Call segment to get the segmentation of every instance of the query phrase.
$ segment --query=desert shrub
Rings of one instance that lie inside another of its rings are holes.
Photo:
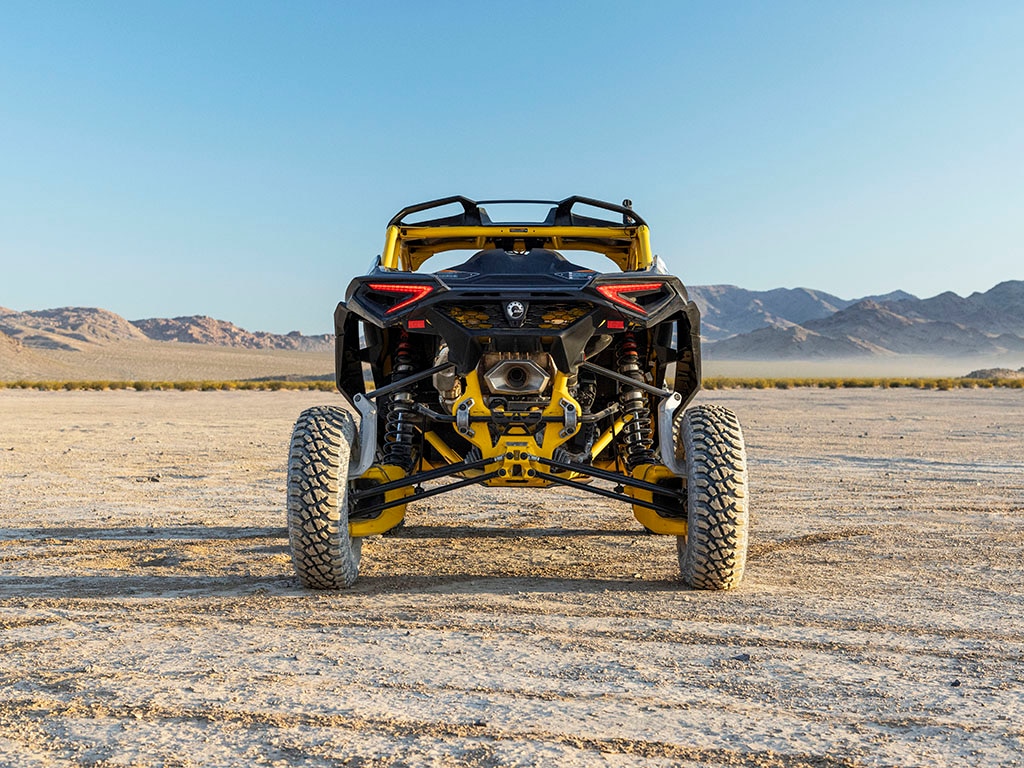
[[[51,380],[34,381],[20,380],[5,382],[0,380],[0,389],[34,389],[40,391],[104,390],[169,391],[310,391],[336,392],[336,383],[332,380],[317,379],[305,381],[268,380],[264,381],[222,380],[149,381],[145,380],[120,381],[106,380],[57,381]],[[1024,388],[1024,379],[910,378],[904,377],[882,378],[768,378],[710,377],[702,381],[704,390],[745,389],[776,389],[785,390],[793,388],[914,388],[946,391],[957,388]]]

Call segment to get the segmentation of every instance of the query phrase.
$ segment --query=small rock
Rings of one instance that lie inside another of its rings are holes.
[[[959,687],[963,684],[962,683],[959,679],[954,679],[950,684],[951,687]]]
[[[742,662],[751,662],[751,655],[748,653],[741,653],[731,658],[734,660]]]

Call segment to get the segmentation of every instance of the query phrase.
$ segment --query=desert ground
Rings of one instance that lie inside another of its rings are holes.
[[[314,376],[334,373],[334,353],[281,350],[250,349],[202,344],[143,341],[120,341],[101,343],[78,343],[77,347],[65,350],[57,349],[14,348],[0,332],[0,381],[37,380],[77,381],[88,380],[149,380],[166,381],[246,379],[292,376]]]
[[[472,489],[417,502],[400,534],[366,541],[360,581],[338,594],[303,591],[293,576],[284,524],[285,465],[290,427],[302,408],[338,397],[314,392],[48,392],[0,390],[0,766],[50,766],[965,766],[1024,766],[1024,390],[834,390],[709,391],[697,399],[733,407],[745,427],[749,456],[753,522],[747,576],[740,589],[719,594],[688,590],[679,584],[674,540],[645,534],[620,504],[575,492]]]

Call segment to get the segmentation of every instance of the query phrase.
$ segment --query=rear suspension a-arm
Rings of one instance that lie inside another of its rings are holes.
[[[655,494],[672,498],[680,503],[680,507],[685,508],[686,493],[678,491],[645,481],[625,476],[579,463],[555,460],[532,455],[527,459],[558,469],[566,470],[617,483],[616,490],[611,490],[591,486],[564,478],[551,473],[536,472],[535,476],[546,480],[592,493],[654,510],[667,517],[679,517],[679,510],[632,497],[619,490],[624,486],[629,486]]]
[[[576,488],[583,491],[624,502],[629,504],[654,510],[663,516],[677,518],[681,517],[679,510],[632,497],[622,492],[588,485],[557,476],[553,474],[544,472],[536,472],[535,477],[550,481],[561,485]],[[672,490],[659,487],[657,493],[665,495],[677,495]],[[630,480],[629,485],[634,486],[634,482]]]
[[[499,476],[498,470],[467,478],[442,486],[425,490],[418,488],[423,482],[451,476],[465,471],[480,469],[503,460],[503,456],[474,461],[457,463],[407,476],[396,480],[362,489],[349,489],[349,497],[355,502],[365,498],[381,495],[391,491],[409,487],[416,488],[413,494],[370,506],[358,508],[355,519],[386,509],[472,485],[481,483]]]

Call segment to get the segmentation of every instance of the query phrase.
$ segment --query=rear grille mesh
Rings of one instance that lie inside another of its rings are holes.
[[[524,325],[545,329],[561,329],[571,325],[589,312],[592,306],[588,304],[579,304],[557,303],[532,305],[528,309],[527,318]]]
[[[456,323],[471,330],[530,328],[548,330],[560,330],[568,327],[589,313],[594,306],[588,303],[549,302],[529,302],[526,316],[521,326],[517,326],[510,323],[504,312],[504,303],[483,303],[445,306],[440,310]]]

